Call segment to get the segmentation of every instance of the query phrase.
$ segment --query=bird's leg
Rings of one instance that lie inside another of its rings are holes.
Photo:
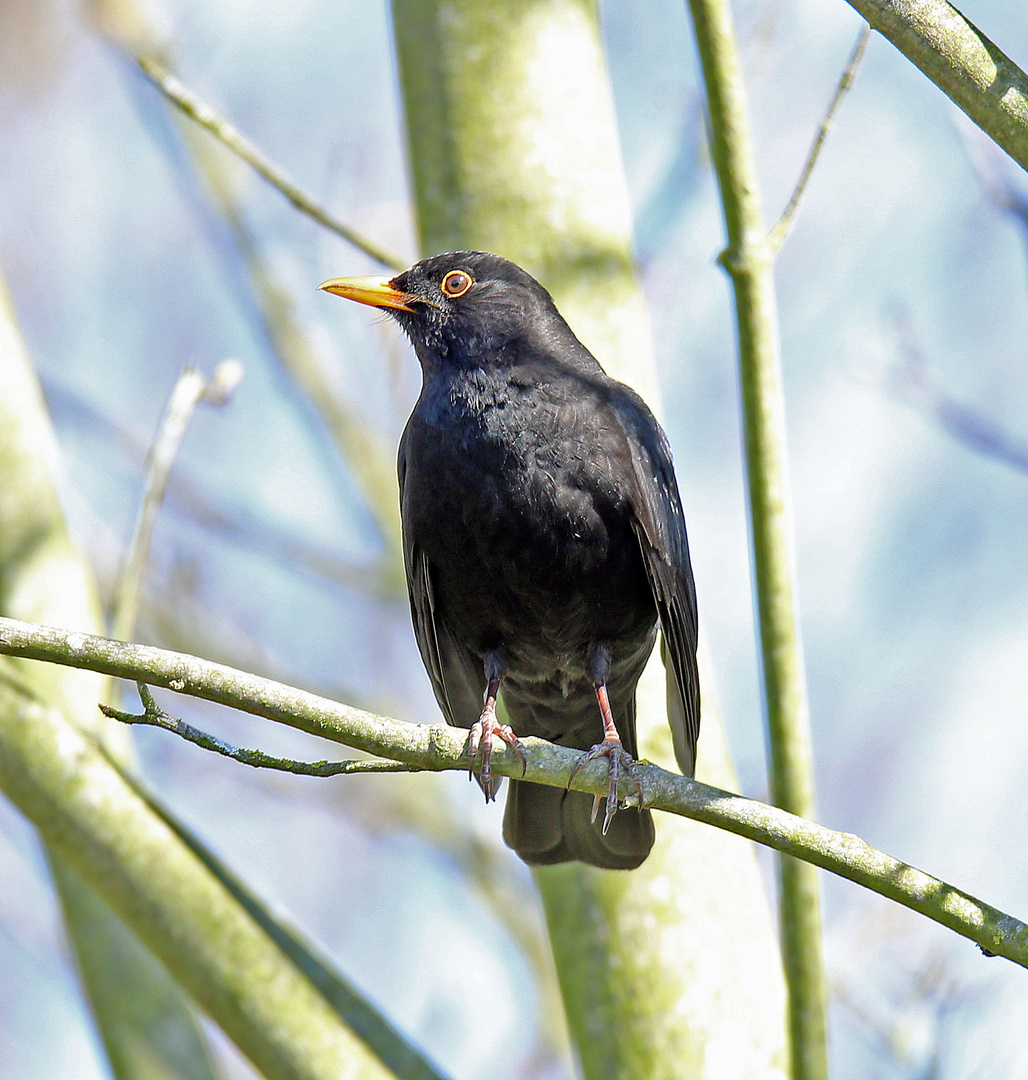
[[[485,794],[487,802],[494,799],[500,780],[493,781],[490,764],[493,735],[510,745],[521,762],[523,774],[526,768],[526,761],[522,747],[516,735],[510,727],[499,723],[496,716],[496,703],[500,684],[506,669],[506,664],[501,654],[494,650],[485,657],[485,671],[487,682],[484,707],[479,719],[471,728],[468,741],[469,767],[469,778],[473,775],[475,762],[481,752],[481,763],[478,780]]]
[[[624,748],[613,718],[606,685],[610,663],[609,651],[602,646],[597,648],[592,658],[591,670],[603,725],[604,740],[581,755],[569,779],[568,785],[583,767],[598,757],[606,757],[609,762],[609,774],[610,780],[602,831],[605,836],[619,803],[618,790],[622,766],[628,772],[637,791],[640,807],[643,800],[643,791],[635,760]],[[592,817],[595,821],[601,796],[594,796]]]

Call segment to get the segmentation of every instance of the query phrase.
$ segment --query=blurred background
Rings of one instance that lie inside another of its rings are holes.
[[[140,497],[146,451],[180,368],[238,358],[246,376],[227,408],[201,407],[188,431],[155,536],[137,639],[223,661],[414,722],[439,718],[413,640],[403,587],[383,569],[389,500],[366,497],[367,472],[387,467],[420,381],[417,365],[395,328],[374,312],[313,291],[325,277],[379,272],[379,266],[305,217],[208,138],[187,129],[133,63],[133,48],[159,49],[184,81],[345,222],[408,262],[416,260],[387,3],[371,0],[2,1],[0,21],[0,259],[63,449],[65,510],[109,600]],[[1028,400],[1027,179],[885,40],[872,38],[854,88],[840,111],[778,266],[800,597],[811,698],[820,818],[1013,914],[1028,915],[1028,741]],[[547,979],[542,923],[528,871],[501,845],[499,807],[486,808],[462,775],[302,779],[250,770],[153,731],[138,732],[141,767],[153,789],[263,896],[317,942],[347,976],[457,1079],[573,1076],[559,1025],[536,991]],[[684,5],[670,0],[606,0],[601,10],[644,281],[717,691],[743,793],[766,798],[729,288],[717,265],[723,231],[706,148],[693,44]],[[834,1077],[1028,1078],[1028,975],[951,933],[848,883],[823,876]],[[63,938],[44,860],[31,827],[9,804],[0,803],[0,1075],[7,1080],[89,1080],[106,1075]],[[769,221],[783,208],[861,25],[843,0],[749,0],[736,6]],[[340,750],[265,722],[165,694],[165,708],[234,742],[312,761]],[[968,0],[961,9],[1018,64],[1028,68],[1028,17],[1016,0]],[[302,354],[323,399],[316,409],[288,365]],[[254,1074],[219,1038],[229,1076]],[[489,1025],[477,1019],[487,992],[496,1005]]]

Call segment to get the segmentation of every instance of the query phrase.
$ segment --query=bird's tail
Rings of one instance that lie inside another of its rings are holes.
[[[634,869],[645,860],[654,842],[654,828],[650,811],[631,807],[618,811],[611,821],[606,834],[602,833],[603,805],[593,821],[593,796],[587,793],[540,785],[524,781],[510,781],[503,826],[504,841],[529,865],[545,865],[577,860],[597,867],[611,869]]]

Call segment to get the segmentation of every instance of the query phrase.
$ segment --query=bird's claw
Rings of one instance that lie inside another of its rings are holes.
[[[497,737],[511,747],[522,766],[522,775],[526,773],[527,763],[522,744],[510,726],[502,724],[497,720],[494,707],[487,705],[478,721],[471,727],[468,740],[469,772],[469,779],[473,778],[476,761],[481,760],[477,779],[485,794],[487,802],[494,800],[499,784],[498,780],[494,781],[491,771],[492,736]]]
[[[568,788],[576,775],[591,761],[604,756],[609,760],[609,787],[607,796],[605,813],[601,831],[605,836],[617,809],[625,804],[619,801],[618,791],[622,767],[628,773],[637,794],[639,807],[643,805],[643,788],[636,761],[624,748],[620,739],[608,739],[594,746],[580,756],[568,780]],[[602,796],[594,796],[592,819],[595,822]]]

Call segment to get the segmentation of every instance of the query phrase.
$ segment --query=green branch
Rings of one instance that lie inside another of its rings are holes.
[[[805,818],[814,817],[814,793],[804,667],[793,586],[791,513],[773,264],[775,250],[764,223],[741,64],[728,0],[689,0],[708,103],[712,154],[725,220],[728,245],[721,257],[734,289],[751,534],[773,798],[779,807]],[[808,864],[781,858],[778,863],[780,920],[789,1011],[788,1022],[793,1080],[826,1080],[828,1074],[825,989],[817,876]]]
[[[44,622],[59,621],[100,633],[102,624],[92,573],[70,537],[58,495],[59,458],[54,431],[0,273],[0,515],[0,613]],[[176,1080],[215,1080],[217,1073],[198,1017],[185,994],[84,877],[44,837],[44,848],[87,1007],[106,1056],[112,1080],[130,1080],[143,1074],[175,1076]],[[18,689],[10,696],[16,701],[29,697],[59,711],[63,720],[101,739],[110,753],[125,764],[131,760],[130,737],[124,728],[102,720],[94,704],[106,694],[102,680],[91,673],[40,665],[19,664],[3,659],[2,675]]]
[[[0,618],[0,654],[46,661],[144,682],[241,709],[385,758],[429,770],[467,769],[466,732],[443,725],[417,725],[371,714],[272,681],[183,654],[8,619]],[[824,868],[927,916],[977,943],[985,951],[1028,967],[1028,925],[960,890],[875,849],[856,836],[831,830],[775,807],[687,779],[646,763],[638,765],[648,806],[714,825]],[[557,786],[567,785],[580,753],[530,737],[523,740],[529,781]],[[606,766],[596,761],[577,774],[571,787],[595,794],[607,793]],[[492,762],[496,774],[521,778],[523,764],[509,748],[496,746]]]
[[[596,0],[391,0],[395,47],[406,121],[408,160],[422,252],[473,248],[497,252],[524,267],[544,284],[569,323],[610,375],[629,383],[661,414],[649,320],[632,253],[630,208]],[[666,1080],[701,1072],[715,1047],[729,1045],[746,1076],[781,1077],[785,1056],[784,985],[777,943],[753,846],[683,820],[667,819],[645,864],[628,876],[575,863],[537,868],[533,875],[542,897],[553,961],[538,979],[548,1040],[555,1047],[563,1041],[562,1012],[586,1080]],[[639,747],[654,761],[671,761],[665,670],[656,654],[637,685]],[[720,725],[709,692],[704,701],[699,767],[707,780],[730,788],[728,756],[719,753]],[[732,896],[732,906],[710,904],[710,895]],[[554,973],[565,1008],[554,1008]]]
[[[847,0],[873,28],[889,40],[1007,153],[1024,168],[1028,169],[1028,76],[946,0]]]
[[[45,842],[108,904],[132,933],[125,939],[142,943],[184,990],[213,1019],[268,1080],[383,1080],[390,1074],[403,1080],[443,1080],[442,1074],[292,932],[272,915],[179,825],[149,799],[90,735],[68,723],[60,712],[22,694],[0,679],[0,788],[38,829]]]

